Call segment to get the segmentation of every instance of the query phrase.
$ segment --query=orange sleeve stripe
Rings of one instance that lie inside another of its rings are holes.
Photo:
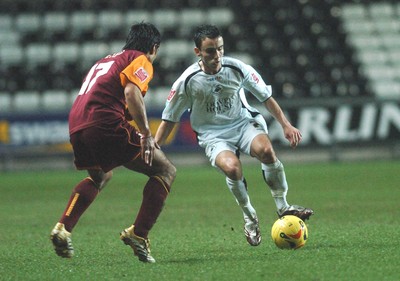
[[[137,85],[143,94],[147,92],[149,83],[153,77],[153,67],[151,63],[145,55],[141,55],[133,60],[120,74],[121,83],[124,88],[128,82],[135,83],[133,84]]]
[[[75,193],[75,194],[72,201],[71,202],[65,215],[66,216],[70,216],[71,213],[80,195],[79,193]]]

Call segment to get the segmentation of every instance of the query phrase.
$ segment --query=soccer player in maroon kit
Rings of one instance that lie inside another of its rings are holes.
[[[132,170],[146,175],[150,178],[144,187],[142,203],[136,218],[132,225],[121,232],[120,238],[125,244],[130,246],[138,257],[140,261],[154,263],[154,259],[151,255],[148,234],[160,214],[176,174],[176,169],[156,144],[150,132],[145,105],[143,99],[153,75],[153,68],[152,64],[156,57],[161,40],[161,36],[156,27],[148,23],[138,23],[131,27],[126,43],[121,52],[110,55],[97,61],[87,74],[70,112],[69,119],[70,140],[73,147],[76,168],[80,170],[87,170],[89,176],[75,186],[64,212],[49,236],[57,254],[62,257],[69,258],[73,256],[74,252],[71,239],[71,233],[81,216],[112,177],[112,170],[120,165]],[[135,122],[137,129],[129,123],[130,119]]]

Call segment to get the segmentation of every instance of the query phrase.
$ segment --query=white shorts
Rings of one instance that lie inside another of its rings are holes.
[[[240,152],[250,155],[251,144],[253,140],[257,135],[262,134],[267,134],[267,127],[264,118],[260,115],[257,116],[261,118],[249,119],[244,119],[241,123],[234,127],[228,128],[230,129],[216,131],[210,134],[208,134],[207,139],[203,140],[201,146],[205,148],[205,153],[212,165],[212,166],[216,167],[215,162],[217,155],[223,151],[231,151],[236,154]]]

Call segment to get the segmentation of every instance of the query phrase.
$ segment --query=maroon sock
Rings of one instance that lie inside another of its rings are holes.
[[[135,234],[143,238],[147,238],[149,232],[155,223],[161,212],[165,201],[168,195],[170,188],[161,178],[157,177],[151,177],[146,184],[143,191],[143,197],[141,206],[138,214],[134,224],[135,226]]]
[[[60,222],[64,224],[67,231],[71,232],[81,216],[94,200],[99,192],[94,183],[90,178],[86,178],[80,182],[73,190],[70,198],[66,208],[60,220]]]

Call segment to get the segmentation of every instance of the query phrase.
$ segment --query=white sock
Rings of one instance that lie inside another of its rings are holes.
[[[252,220],[257,217],[256,216],[256,212],[250,202],[250,198],[249,198],[245,184],[243,180],[233,180],[227,177],[226,178],[226,182],[229,189],[234,196],[236,200],[236,201],[241,208],[243,212],[244,218],[249,218]]]
[[[272,196],[275,202],[277,209],[279,210],[285,207],[288,207],[289,205],[286,200],[286,197],[288,189],[288,185],[286,179],[284,168],[283,164],[277,159],[277,161],[271,164],[261,164],[262,169],[264,178],[265,181],[270,188]]]

